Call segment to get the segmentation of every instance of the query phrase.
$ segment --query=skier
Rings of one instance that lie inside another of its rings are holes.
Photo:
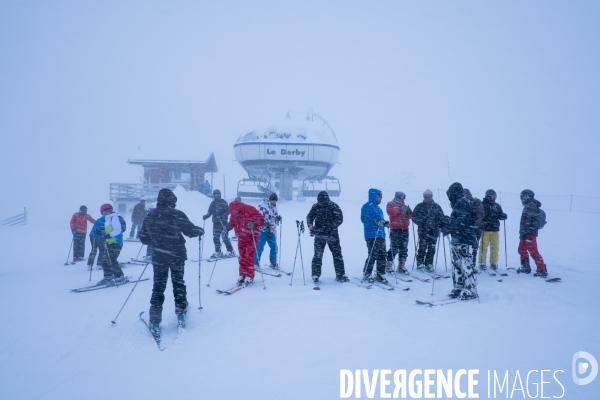
[[[387,280],[385,277],[386,249],[384,227],[389,227],[389,221],[385,221],[383,217],[383,213],[379,205],[382,199],[382,191],[372,188],[369,191],[369,201],[362,206],[361,211],[361,218],[364,228],[364,235],[368,251],[368,257],[365,261],[365,265],[363,271],[363,281],[368,281],[372,283],[376,280],[387,285]],[[377,271],[375,275],[375,280],[371,275],[376,260],[377,262]]]
[[[406,260],[408,256],[409,230],[410,221],[412,217],[412,211],[410,207],[406,205],[404,201],[406,196],[403,192],[399,191],[395,193],[395,198],[391,201],[387,203],[386,211],[390,219],[390,248],[387,254],[386,272],[393,272],[393,259],[397,254],[399,260],[397,272],[404,274],[410,274],[405,268]]]
[[[229,204],[230,218],[228,225],[229,230],[234,229],[238,237],[239,269],[239,277],[237,282],[238,286],[248,285],[254,283],[255,265],[254,259],[256,247],[256,243],[258,239],[258,229],[264,225],[264,218],[256,208],[238,201],[234,201]]]
[[[433,272],[433,264],[436,248],[436,243],[438,239],[440,231],[440,226],[444,217],[443,209],[433,200],[433,194],[431,190],[427,189],[423,194],[424,200],[416,206],[413,212],[413,221],[418,227],[418,251],[416,256],[417,266],[418,270]]]
[[[132,240],[134,239],[134,234],[137,227],[138,236],[144,220],[146,216],[145,203],[145,199],[141,198],[139,203],[134,206],[131,217],[132,227],[130,231],[129,239]],[[136,240],[139,237],[136,235]]]
[[[520,197],[523,205],[523,209],[521,217],[519,235],[520,240],[518,250],[521,261],[521,266],[516,272],[529,274],[531,271],[529,260],[529,254],[534,259],[537,269],[534,276],[539,277],[546,278],[548,274],[546,266],[542,257],[537,248],[537,240],[539,225],[539,219],[541,202],[534,198],[535,195],[533,191],[526,189],[521,192]]]
[[[473,260],[471,250],[477,244],[473,227],[472,208],[470,203],[464,195],[464,191],[462,185],[457,182],[452,184],[446,192],[451,204],[452,210],[450,217],[444,217],[444,235],[451,234],[451,247],[453,270],[453,279],[454,287],[449,296],[452,298],[459,298],[463,300],[473,299],[478,297],[477,290],[477,280],[473,265]]]
[[[474,198],[469,189],[465,188],[463,193],[471,205],[473,212],[475,216],[475,222],[473,226],[475,232],[476,238],[478,245],[473,248],[473,265],[475,266],[477,263],[477,255],[482,232],[481,224],[485,214],[481,199]],[[479,272],[483,272],[482,268]],[[483,267],[485,268],[485,264]]]
[[[322,190],[317,197],[317,202],[313,205],[306,218],[307,225],[311,236],[315,237],[314,246],[314,254],[312,262],[312,278],[315,284],[318,283],[321,273],[322,260],[326,244],[328,245],[333,257],[334,267],[336,275],[336,280],[340,282],[345,282],[350,281],[345,274],[344,264],[340,242],[338,228],[343,222],[343,215],[342,211],[338,205],[330,200],[328,193]]]
[[[106,259],[103,266],[104,278],[97,285],[107,284],[112,285],[117,285],[125,283],[128,281],[123,272],[117,260],[123,246],[123,234],[125,222],[121,215],[113,211],[112,205],[107,203],[101,206],[100,211],[104,218],[103,233],[102,238],[104,241],[104,248]]]
[[[103,269],[106,261],[106,249],[105,242],[103,238],[104,234],[103,231],[106,217],[102,216],[97,219],[91,230],[89,235],[91,244],[91,250],[87,260],[88,271],[91,271],[95,260],[97,255],[97,260],[96,264],[98,269]]]
[[[268,243],[270,250],[270,267],[277,270],[277,258],[278,250],[276,238],[276,225],[280,225],[281,217],[278,213],[277,206],[278,197],[276,193],[272,193],[267,200],[265,197],[257,208],[264,219],[264,224],[260,229],[260,233],[257,247],[257,251],[254,257],[255,266],[260,267],[260,259],[266,243]]]
[[[203,221],[212,216],[213,230],[213,240],[215,247],[215,252],[212,256],[212,258],[218,258],[223,257],[221,250],[221,239],[224,243],[228,252],[224,257],[234,257],[235,255],[228,234],[227,224],[229,213],[229,209],[227,201],[221,198],[221,191],[217,189],[213,191],[213,196],[214,200],[211,203],[207,212],[203,217]]]
[[[188,304],[186,294],[186,288],[184,278],[184,266],[187,255],[183,234],[191,238],[204,235],[204,229],[194,225],[182,211],[175,209],[177,198],[170,189],[163,188],[158,193],[156,209],[149,213],[145,220],[139,235],[140,240],[144,244],[152,247],[152,260],[154,276],[152,295],[150,301],[150,325],[155,337],[160,336],[164,295],[170,270],[175,304],[175,312],[177,316],[179,326],[185,327],[185,316]]]
[[[486,191],[482,204],[484,209],[484,216],[480,226],[483,232],[481,239],[479,253],[479,267],[481,271],[486,268],[487,251],[488,245],[490,248],[490,269],[497,272],[498,266],[499,240],[500,220],[507,220],[507,215],[503,211],[501,206],[496,201],[496,193],[492,188]]]
[[[83,205],[79,208],[79,212],[74,213],[70,222],[70,227],[73,237],[73,262],[81,261],[84,259],[85,247],[85,239],[87,235],[87,221],[93,224],[97,221],[91,217],[87,212],[87,207]]]
[[[211,190],[211,186],[207,179],[202,186],[202,193],[206,195],[209,195]]]

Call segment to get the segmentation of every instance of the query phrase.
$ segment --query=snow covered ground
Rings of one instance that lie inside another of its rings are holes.
[[[577,387],[571,378],[571,358],[577,350],[600,356],[597,282],[600,276],[596,263],[598,214],[548,212],[548,225],[540,232],[539,245],[551,277],[562,277],[561,283],[552,283],[530,276],[517,276],[513,269],[506,278],[479,276],[480,300],[429,308],[415,304],[416,299],[440,298],[452,288],[450,279],[435,282],[435,296],[430,296],[432,284],[416,281],[397,285],[410,291],[386,291],[376,287],[369,290],[335,282],[331,255],[327,249],[324,259],[322,291],[311,290],[310,277],[312,238],[302,235],[305,287],[299,257],[292,287],[289,277],[266,277],[267,291],[257,284],[230,296],[217,294],[214,290],[232,288],[237,276],[237,259],[219,261],[209,289],[206,285],[214,263],[202,263],[202,312],[198,308],[198,264],[187,261],[186,280],[191,308],[186,331],[175,343],[176,323],[170,283],[167,289],[163,321],[164,352],[159,352],[137,314],[148,310],[152,281],[140,282],[114,327],[110,325],[131,290],[133,285],[76,294],[67,289],[89,285],[85,263],[64,266],[70,238],[64,226],[68,220],[55,225],[39,219],[27,226],[0,228],[0,299],[3,327],[0,336],[0,392],[3,399],[333,399],[340,397],[340,370],[373,369],[479,369],[477,392],[480,398],[487,398],[487,370],[508,371],[510,386],[518,369],[524,382],[528,370],[565,370],[557,375],[565,390],[564,399],[597,399],[600,395],[599,383]],[[344,195],[337,200],[346,218],[339,232],[348,276],[360,276],[366,253],[359,213],[363,201]],[[291,271],[297,242],[296,219],[304,220],[312,202],[280,202],[279,207],[283,218],[282,269]],[[177,191],[179,207],[199,226],[210,200],[198,194]],[[518,209],[507,209],[508,267],[518,267]],[[545,396],[561,396],[562,389],[548,372],[545,377]],[[138,254],[141,243],[126,242],[119,261],[126,261]],[[205,256],[213,251],[210,219],[206,224]],[[191,239],[187,241],[188,259],[198,258],[198,241]],[[125,271],[130,276],[138,277],[144,266],[129,265]],[[93,270],[92,283],[101,278],[101,272]],[[446,271],[442,252],[437,268]],[[384,192],[383,206],[393,194]],[[408,203],[414,208],[418,200],[409,198]],[[502,242],[501,264],[504,269],[504,251]],[[446,209],[447,199],[437,199]],[[409,259],[413,257],[411,236]],[[531,377],[539,383],[539,372]],[[536,388],[529,383],[532,397]],[[512,398],[521,398],[521,391]]]

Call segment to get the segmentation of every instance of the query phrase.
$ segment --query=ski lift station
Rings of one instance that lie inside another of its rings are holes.
[[[310,112],[294,119],[289,112],[284,120],[250,130],[240,135],[234,146],[235,155],[238,162],[250,176],[238,182],[237,194],[241,197],[266,197],[273,192],[279,192],[279,197],[291,201],[296,193],[296,198],[315,197],[321,190],[327,190],[330,196],[339,196],[341,191],[339,180],[328,174],[337,161],[340,149],[334,131],[322,117]]]

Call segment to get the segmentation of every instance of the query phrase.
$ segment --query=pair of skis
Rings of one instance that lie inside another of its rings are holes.
[[[120,284],[118,285],[108,285],[110,284],[98,285],[98,284],[90,286],[74,289],[70,289],[70,292],[74,293],[78,293],[96,290],[112,287],[118,287],[127,284],[139,282],[135,279]],[[148,278],[144,278],[146,279],[140,279],[139,281],[146,281],[150,279]],[[133,279],[132,277],[125,277],[128,279]]]

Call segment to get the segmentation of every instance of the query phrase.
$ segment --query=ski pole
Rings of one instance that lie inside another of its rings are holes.
[[[251,228],[252,236],[255,249],[255,255],[257,252],[257,248],[256,241],[254,233],[254,228]],[[262,272],[262,270],[259,264],[259,272],[260,272],[263,284],[263,288],[265,291],[266,287],[264,279],[264,276]]]
[[[303,254],[302,252],[301,241],[299,237],[299,246],[301,259],[301,263],[303,276],[303,282],[305,286],[306,284],[305,277],[305,273],[303,263]],[[305,230],[304,225],[304,221],[301,221],[300,225],[300,229],[301,233],[304,233]]]
[[[445,243],[445,237],[446,236],[442,235],[442,242],[444,254],[445,270],[447,273],[447,262],[446,258]]]
[[[96,239],[94,238],[93,238],[91,254],[94,254],[94,259],[96,258],[94,250],[95,247],[97,251],[96,243]],[[89,262],[90,262],[88,258],[88,266],[90,271],[89,282],[91,282],[92,272],[93,268],[93,264],[94,260],[92,260],[92,264],[90,266]]]
[[[439,232],[438,232],[437,244],[436,259],[434,267],[434,274],[432,277],[432,290],[430,295],[433,295],[434,293],[434,289],[437,273],[437,264],[439,257],[440,234]]]
[[[145,244],[142,244],[139,251],[137,257],[136,255],[136,260],[139,260],[139,256],[144,245]]]
[[[278,273],[280,273],[281,269],[281,255],[282,237],[282,220],[280,220],[279,223],[280,226],[279,227],[280,230],[278,250]]]
[[[198,240],[199,242],[199,273],[199,308],[197,309],[201,310],[202,309],[201,302],[201,264],[203,256],[203,246],[202,235],[200,235]],[[203,226],[202,228],[204,232],[205,225],[205,221],[207,220],[203,220]]]
[[[412,225],[413,235],[413,239],[415,251],[412,268],[411,267],[411,271],[415,271],[414,270],[418,249],[417,245],[419,245],[420,247],[420,242],[417,244],[418,240],[416,234],[415,236],[415,231],[414,224]],[[419,237],[420,239],[420,235],[419,233]]]
[[[508,269],[507,259],[507,249],[506,232],[506,226],[505,221],[507,220],[503,220],[503,225],[505,244],[505,266],[508,271],[509,267]]]
[[[137,286],[137,285],[141,279],[146,269],[150,262],[146,262],[145,266],[143,270],[131,291],[125,301],[123,305],[119,311],[116,317],[111,321],[113,326],[114,325],[115,325],[117,319],[124,307],[127,303],[130,297]]]
[[[64,264],[65,265],[69,265],[69,262],[68,262],[70,255],[73,245],[74,241],[74,237],[73,236],[69,251],[66,261]]]
[[[198,277],[199,279],[199,305],[198,310],[202,310],[201,301],[201,272],[202,252],[202,235],[200,235],[198,241],[199,261]]]
[[[291,279],[289,284],[291,287],[295,270],[295,266],[300,242],[300,221],[296,220],[297,227],[298,233],[298,240],[296,249],[295,254],[293,266],[291,275]]]
[[[370,263],[371,256],[375,246],[378,234],[381,227],[382,226],[379,226],[375,237],[373,243],[370,253],[364,268],[363,271],[363,277],[361,281],[361,283],[364,282],[364,277],[368,268],[368,266]]]
[[[390,237],[390,250],[392,257],[392,271],[397,285],[399,283],[398,280],[394,264],[395,260],[395,256],[393,250],[393,244],[391,236],[391,230],[388,226],[388,234]]]

